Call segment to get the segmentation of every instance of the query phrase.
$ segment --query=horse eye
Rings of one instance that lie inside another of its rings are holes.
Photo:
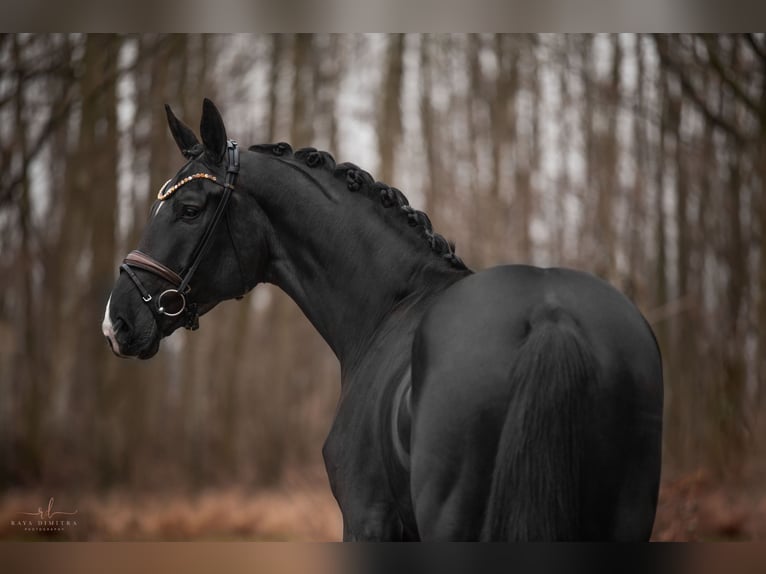
[[[190,205],[184,205],[182,209],[182,217],[188,219],[192,219],[198,216],[200,212],[200,210],[198,207]]]

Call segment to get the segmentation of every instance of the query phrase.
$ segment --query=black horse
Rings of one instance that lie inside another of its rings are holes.
[[[663,394],[661,357],[651,329],[633,304],[607,283],[588,274],[567,269],[509,265],[472,273],[445,239],[433,231],[427,215],[410,207],[404,195],[350,163],[336,165],[330,154],[310,148],[293,152],[288,144],[257,145],[242,153],[227,137],[220,113],[205,99],[201,127],[202,142],[166,108],[170,129],[187,162],[161,190],[138,249],[127,256],[106,308],[103,330],[115,354],[146,359],[157,353],[160,340],[179,327],[196,328],[197,318],[220,302],[243,295],[261,281],[276,284],[294,299],[336,354],[342,367],[341,394],[335,420],[322,452],[333,491],[342,511],[345,540],[648,540],[652,529],[659,485]]]

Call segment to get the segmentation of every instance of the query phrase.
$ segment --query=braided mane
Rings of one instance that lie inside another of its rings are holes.
[[[334,178],[343,182],[349,191],[362,194],[374,201],[379,201],[383,207],[388,208],[399,217],[405,218],[410,227],[417,231],[433,251],[456,269],[467,270],[466,265],[455,253],[454,243],[448,241],[441,235],[433,231],[431,221],[425,213],[411,207],[407,199],[399,189],[375,180],[371,175],[354,164],[346,162],[337,165],[333,157],[330,153],[309,147],[299,149],[294,152],[289,144],[282,142],[275,144],[262,144],[250,146],[248,150],[299,161],[311,168],[321,168],[331,173]]]

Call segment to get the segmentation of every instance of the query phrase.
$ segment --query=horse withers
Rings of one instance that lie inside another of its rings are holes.
[[[663,397],[661,357],[652,331],[636,307],[609,284],[586,273],[510,264],[475,273],[469,270],[423,212],[413,209],[399,190],[376,180],[352,163],[336,164],[330,154],[310,148],[294,151],[286,143],[252,146],[245,152],[229,139],[218,109],[205,99],[200,132],[202,141],[167,108],[169,127],[187,163],[161,189],[138,247],[126,257],[106,308],[102,329],[115,354],[148,359],[158,352],[160,340],[180,327],[196,329],[199,317],[223,301],[242,296],[261,282],[275,283],[293,298],[333,350],[342,366],[340,403],[323,451],[330,484],[343,513],[344,540],[647,540],[652,530],[659,486]]]

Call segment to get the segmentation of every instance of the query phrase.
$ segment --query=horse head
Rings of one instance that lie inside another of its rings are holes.
[[[268,225],[253,196],[241,190],[237,184],[239,173],[239,151],[235,142],[228,140],[222,117],[213,103],[205,98],[200,129],[202,141],[166,107],[169,128],[187,163],[160,189],[137,249],[128,254],[121,266],[121,271],[107,304],[102,329],[115,354],[149,359],[157,352],[160,340],[180,327],[197,329],[199,317],[222,301],[241,296],[262,279],[268,249],[264,238]],[[247,222],[236,214],[248,213]]]

